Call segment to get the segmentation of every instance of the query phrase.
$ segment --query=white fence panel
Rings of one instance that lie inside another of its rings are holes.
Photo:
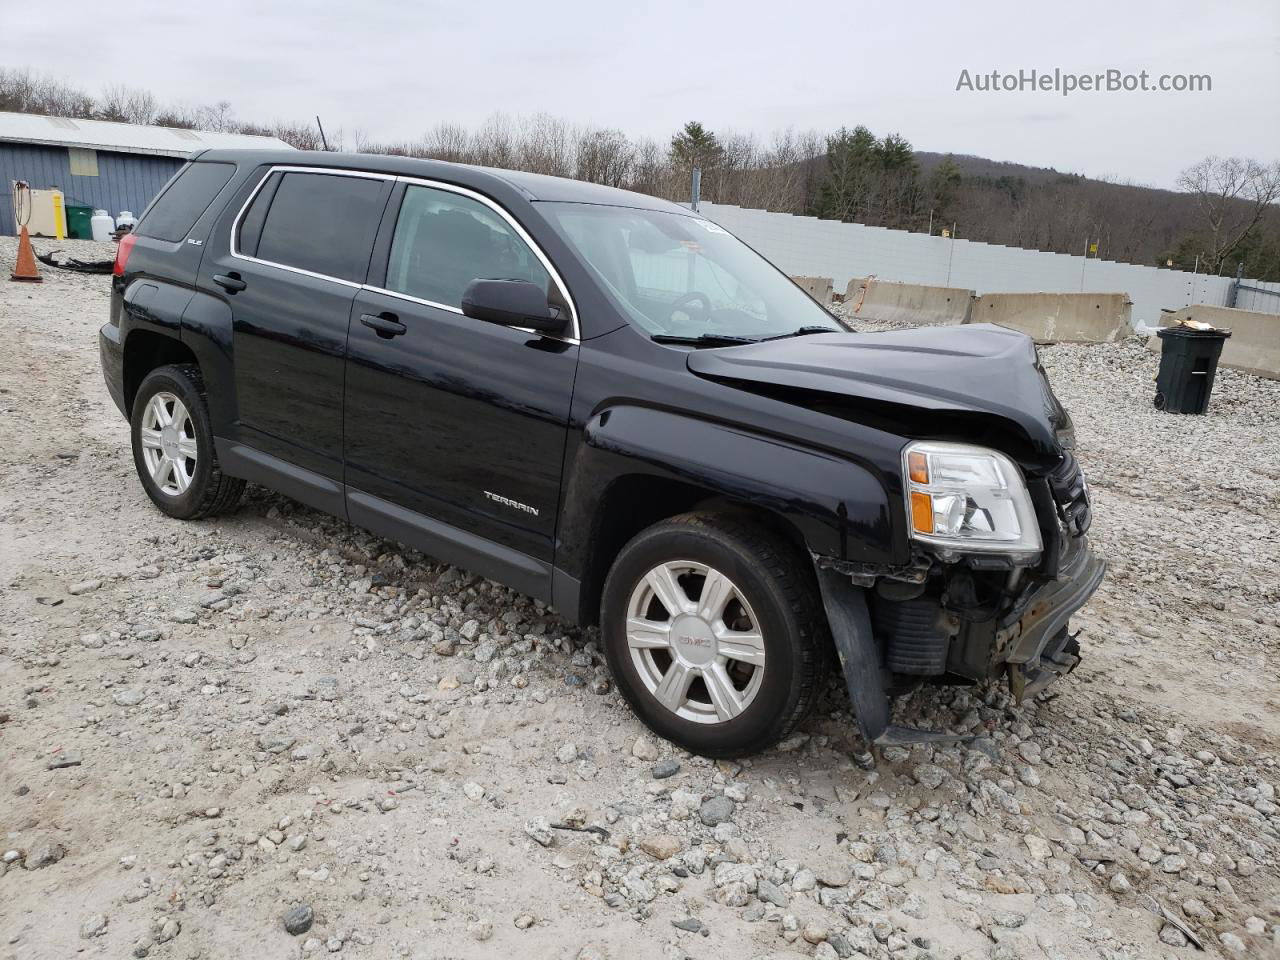
[[[969,288],[979,292],[1125,292],[1133,302],[1133,323],[1153,326],[1159,323],[1161,311],[1198,303],[1223,306],[1229,301],[1232,279],[1075,256],[1029,250],[882,228],[703,202],[698,211],[740,237],[791,275],[832,276],[836,292],[843,292],[851,278],[874,275],[886,281]],[[1240,289],[1236,307],[1280,315],[1280,296]],[[1246,280],[1243,284],[1280,293],[1280,284]]]

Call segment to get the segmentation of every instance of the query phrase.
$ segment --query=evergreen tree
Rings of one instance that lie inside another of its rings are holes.
[[[877,139],[865,126],[858,126],[851,131],[844,128],[827,138],[826,173],[819,190],[818,203],[818,216],[849,221],[862,218],[867,213],[874,188],[873,182],[879,162],[876,156]]]
[[[671,155],[673,162],[681,166],[691,168],[695,166],[706,169],[715,166],[723,155],[724,149],[713,132],[705,128],[700,122],[690,121],[685,124],[681,131],[673,136],[671,142]]]
[[[961,184],[961,176],[959,168],[951,156],[947,155],[939,163],[929,176],[928,192],[930,205],[935,219],[944,222],[950,219],[950,209],[955,200]]]

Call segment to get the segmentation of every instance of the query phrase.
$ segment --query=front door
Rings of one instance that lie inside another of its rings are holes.
[[[549,587],[563,455],[578,348],[576,342],[479,321],[461,314],[462,292],[472,279],[527,279],[550,289],[552,298],[563,299],[540,257],[494,204],[457,188],[408,184],[393,196],[385,227],[391,242],[378,242],[377,249],[388,250],[381,288],[360,290],[354,299],[346,365],[345,450],[349,513],[353,521],[415,544],[437,557],[501,579],[526,592],[542,596]],[[374,264],[371,280],[383,276],[381,264]]]

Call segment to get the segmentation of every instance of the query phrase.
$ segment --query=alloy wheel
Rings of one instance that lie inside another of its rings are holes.
[[[140,432],[140,437],[145,465],[157,490],[168,496],[180,496],[188,490],[194,478],[199,450],[193,421],[183,402],[174,393],[158,392],[150,398],[144,411]]]
[[[646,689],[668,710],[689,721],[714,724],[730,721],[748,708],[759,692],[765,669],[766,651],[760,625],[744,594],[725,574],[707,565],[692,561],[670,561],[652,568],[634,587],[627,606],[626,639],[633,665]]]

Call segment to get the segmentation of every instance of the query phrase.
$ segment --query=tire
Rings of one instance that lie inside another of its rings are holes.
[[[238,503],[245,485],[243,480],[226,476],[218,465],[203,383],[198,367],[191,365],[170,365],[155,369],[144,379],[134,400],[131,419],[131,438],[135,467],[144,490],[161,511],[174,518],[194,520],[227,512]],[[157,405],[174,422],[163,426],[157,418]]]
[[[696,754],[716,758],[743,756],[763,751],[790,733],[805,717],[814,703],[828,643],[828,630],[810,560],[799,549],[749,520],[730,514],[684,514],[648,527],[623,547],[606,579],[601,604],[601,633],[604,650],[617,685],[641,720],[655,733]],[[683,612],[674,617],[661,597],[668,595]]]

